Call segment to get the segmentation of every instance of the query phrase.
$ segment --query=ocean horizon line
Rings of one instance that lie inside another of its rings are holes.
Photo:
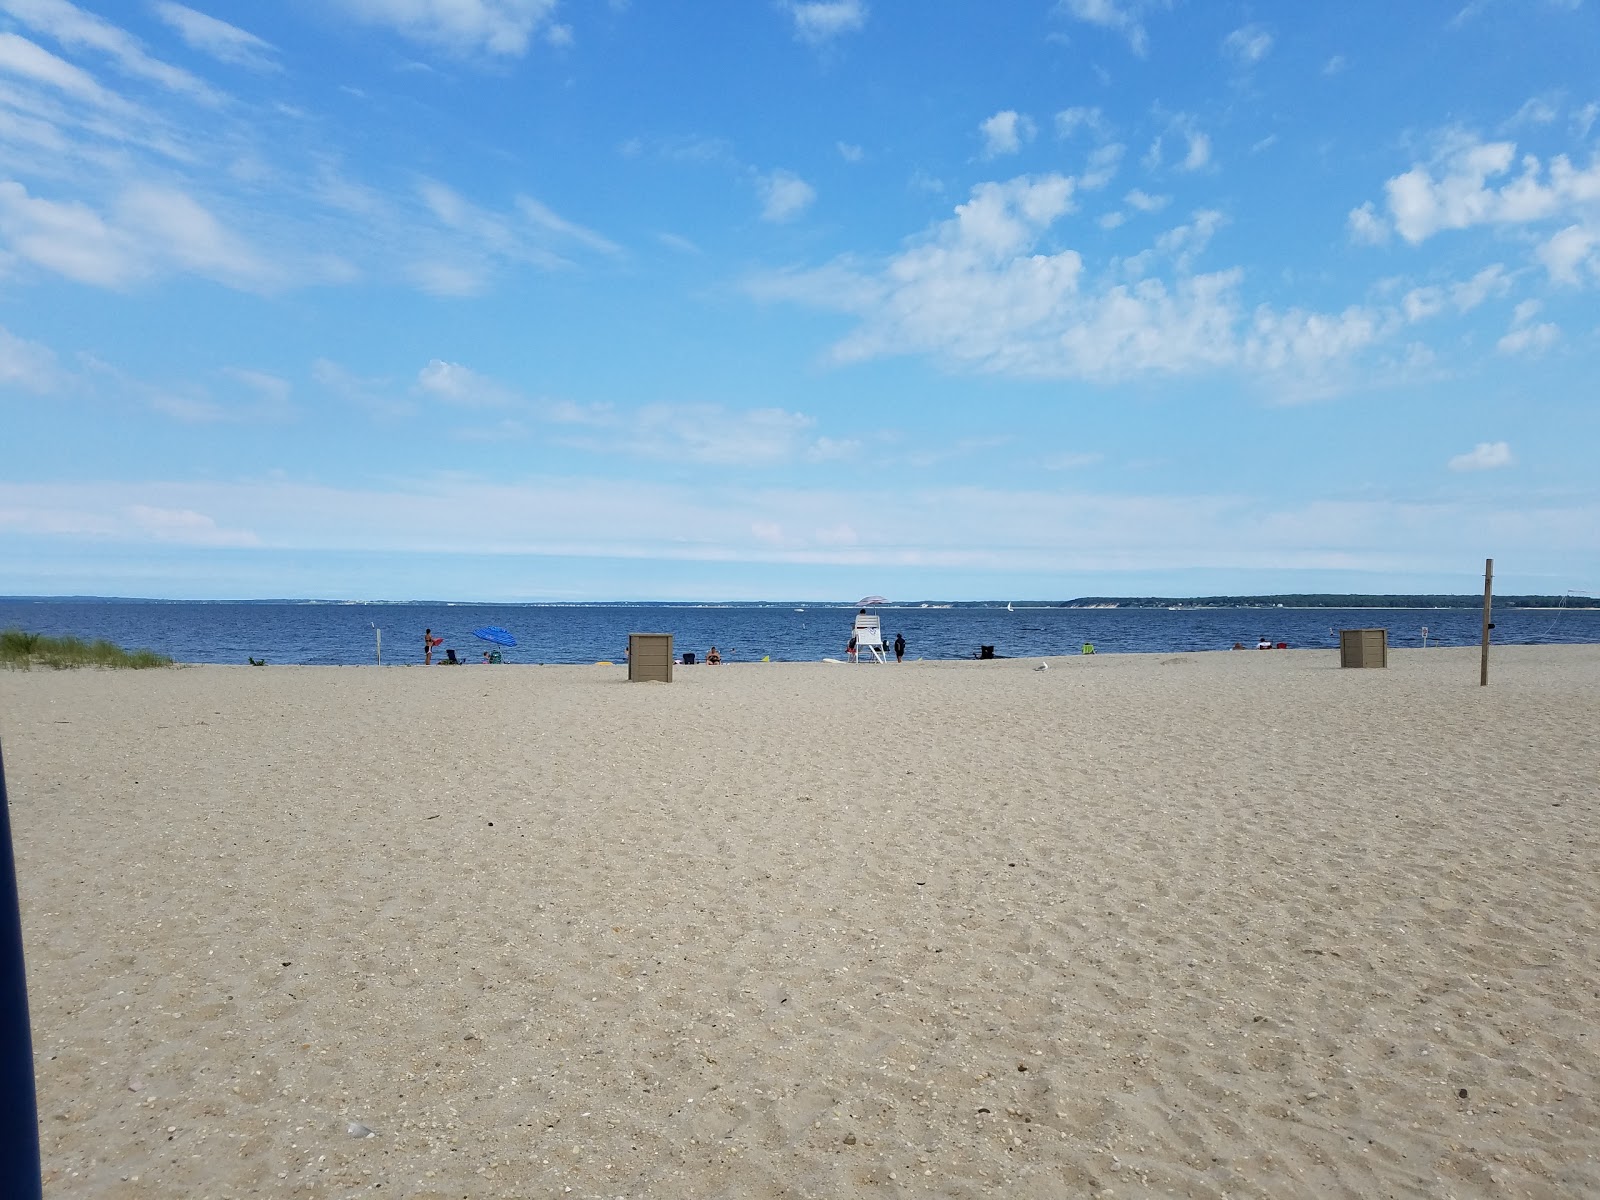
[[[1216,594],[1195,597],[1141,595],[1072,597],[1064,599],[954,599],[930,597],[899,601],[884,600],[869,607],[892,609],[1013,607],[1017,609],[1182,607],[1188,609],[1267,608],[1305,610],[1332,608],[1355,610],[1450,610],[1481,605],[1480,593],[1395,593],[1378,595],[1373,593],[1327,593],[1284,593]],[[153,597],[83,594],[0,596],[0,603],[22,604],[191,605],[276,605],[297,606],[600,608],[690,608],[857,607],[861,599],[811,598],[665,600],[634,599],[538,600],[340,598],[316,597]],[[1563,595],[1539,593],[1509,594],[1494,597],[1494,603],[1527,609],[1600,608],[1600,602],[1582,592],[1569,592]],[[1282,597],[1291,595],[1298,599],[1317,597],[1318,603],[1286,603]]]

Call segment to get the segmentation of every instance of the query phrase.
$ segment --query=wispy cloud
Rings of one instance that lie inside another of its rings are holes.
[[[1249,24],[1233,31],[1222,42],[1223,52],[1241,66],[1248,67],[1259,63],[1271,52],[1274,37],[1260,24]]]
[[[983,155],[989,158],[1018,153],[1023,145],[1034,138],[1037,129],[1031,119],[1012,110],[1006,110],[997,113],[980,123],[980,131],[984,140]]]
[[[0,236],[20,259],[74,281],[109,288],[122,288],[148,277],[185,271],[249,290],[271,289],[279,282],[278,272],[268,260],[226,227],[193,197],[178,189],[142,184],[125,189],[106,214],[78,201],[55,201],[31,195],[20,183],[0,182]]]
[[[758,177],[758,185],[762,201],[762,219],[774,223],[783,223],[798,218],[816,199],[815,188],[789,170],[777,169]]]
[[[1099,107],[1078,106],[1059,111],[1054,119],[1058,135],[1064,138],[1071,138],[1081,131],[1087,131],[1103,138],[1110,137],[1110,125]]]
[[[1212,144],[1209,135],[1202,131],[1194,117],[1187,114],[1177,114],[1171,118],[1165,131],[1154,139],[1143,160],[1146,167],[1154,170],[1171,162],[1176,169],[1187,172],[1199,171],[1211,164]],[[1171,145],[1176,140],[1181,146],[1181,153],[1172,152]]]
[[[536,32],[554,33],[557,44],[569,39],[571,32],[553,22],[558,0],[330,0],[358,20],[393,29],[416,44],[439,55],[461,57],[482,54],[497,58],[522,57]]]
[[[171,28],[192,48],[222,62],[256,71],[275,71],[281,69],[276,57],[276,47],[260,37],[236,26],[170,0],[161,0],[153,6],[156,16]]]
[[[1460,472],[1496,469],[1514,465],[1515,459],[1508,443],[1501,441],[1478,443],[1471,451],[1451,457],[1447,465],[1450,470]]]
[[[0,0],[0,9],[25,26],[55,41],[64,48],[98,53],[108,58],[116,69],[127,75],[210,104],[220,103],[222,97],[213,88],[189,72],[155,58],[146,51],[140,40],[121,28],[64,0]]]
[[[0,530],[138,547],[164,541],[308,551],[510,554],[722,562],[942,566],[971,570],[1284,569],[1451,570],[1475,550],[1474,533],[1490,521],[1526,560],[1593,549],[1600,516],[1593,503],[1528,505],[1508,511],[1503,503],[1405,503],[1385,499],[1271,504],[1228,493],[1114,494],[1058,487],[1042,489],[957,486],[848,488],[673,484],[572,474],[498,483],[474,478],[412,476],[375,489],[281,480],[0,483]]]
[[[1164,0],[1060,0],[1058,10],[1071,18],[1118,33],[1125,37],[1134,53],[1143,58],[1148,52],[1148,37],[1143,21],[1143,13],[1165,5]]]
[[[791,0],[785,6],[793,22],[796,36],[802,40],[814,45],[826,43],[844,34],[859,31],[864,25],[868,15],[867,6],[860,0]]]
[[[1510,329],[1497,343],[1497,348],[1501,353],[1531,356],[1541,354],[1555,345],[1560,340],[1560,328],[1552,323],[1535,320],[1542,308],[1541,301],[1529,299],[1516,304]]]
[[[503,407],[519,400],[515,391],[461,364],[432,359],[422,368],[417,377],[417,388],[421,394],[453,404],[469,407]]]
[[[57,362],[56,354],[46,346],[17,336],[0,326],[0,388],[13,388],[40,395],[57,391],[65,377]]]

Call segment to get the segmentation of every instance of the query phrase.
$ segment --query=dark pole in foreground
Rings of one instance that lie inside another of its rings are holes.
[[[1488,681],[1490,636],[1492,626],[1490,621],[1492,597],[1493,558],[1486,560],[1482,628],[1482,646],[1481,655],[1480,686],[1486,686]]]
[[[21,923],[3,766],[0,758],[0,1194],[20,1200],[37,1200],[42,1194],[36,1098]]]

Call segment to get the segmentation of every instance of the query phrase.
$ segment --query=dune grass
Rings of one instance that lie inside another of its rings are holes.
[[[172,659],[147,649],[128,651],[104,639],[88,642],[73,636],[53,637],[10,628],[0,632],[0,665],[25,670],[38,666],[66,669],[82,667],[133,669],[172,666]]]

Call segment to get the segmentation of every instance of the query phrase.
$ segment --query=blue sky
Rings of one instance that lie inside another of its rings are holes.
[[[1593,0],[1258,4],[1181,0],[1030,0],[929,5],[852,0],[672,4],[635,0],[0,1],[0,405],[8,447],[0,480],[0,593],[483,599],[1062,598],[1086,594],[1479,589],[1486,555],[1502,592],[1600,591],[1600,5]]]

